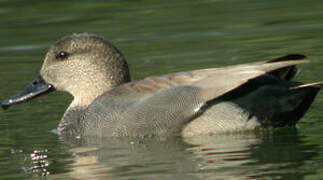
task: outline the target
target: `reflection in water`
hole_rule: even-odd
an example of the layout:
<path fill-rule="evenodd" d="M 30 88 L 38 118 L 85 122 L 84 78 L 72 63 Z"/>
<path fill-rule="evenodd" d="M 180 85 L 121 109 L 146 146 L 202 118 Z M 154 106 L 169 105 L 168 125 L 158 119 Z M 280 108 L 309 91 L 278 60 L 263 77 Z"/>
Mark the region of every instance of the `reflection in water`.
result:
<path fill-rule="evenodd" d="M 238 179 L 264 178 L 285 179 L 303 179 L 306 174 L 311 173 L 307 171 L 300 171 L 300 169 L 307 169 L 308 166 L 307 161 L 318 155 L 314 146 L 310 145 L 306 145 L 306 142 L 302 142 L 296 134 L 287 131 L 292 134 L 287 135 L 283 133 L 279 132 L 258 135 L 253 133 L 247 134 L 243 134 L 227 135 L 214 137 L 210 136 L 202 137 L 194 137 L 185 141 L 196 144 L 198 144 L 198 146 L 191 148 L 190 151 L 197 155 L 202 161 L 200 170 L 203 172 L 203 179 L 212 179 L 215 177 L 227 179 L 227 178 Z"/>
<path fill-rule="evenodd" d="M 28 154 L 24 154 L 24 150 L 20 149 L 11 149 L 11 153 L 13 156 L 17 161 L 21 165 L 19 169 L 16 169 L 16 171 L 20 172 L 20 171 L 29 176 L 37 178 L 40 177 L 44 178 L 50 174 L 49 168 L 51 163 L 48 159 L 48 154 L 47 156 L 48 151 L 47 149 L 35 150 Z"/>
<path fill-rule="evenodd" d="M 73 144 L 74 148 L 72 148 L 74 162 L 72 165 L 72 171 L 64 174 L 60 174 L 59 177 L 72 177 L 80 180 L 80 176 L 101 179 L 108 179 L 109 176 L 113 179 L 122 177 L 126 178 L 133 177 L 148 179 L 160 178 L 167 174 L 179 178 L 192 179 L 191 175 L 185 173 L 190 172 L 194 172 L 195 163 L 190 160 L 193 158 L 191 153 L 183 151 L 189 146 L 184 143 L 178 138 L 172 137 L 174 138 L 153 138 L 141 139 L 119 138 L 94 139 L 88 138 L 81 142 L 79 140 L 65 141 L 68 144 Z"/>
<path fill-rule="evenodd" d="M 111 172 L 112 168 L 100 163 L 96 154 L 96 151 L 98 151 L 98 148 L 90 147 L 82 147 L 78 148 L 74 148 L 70 150 L 73 152 L 73 158 L 74 162 L 70 165 L 71 167 L 70 172 L 62 175 L 66 177 L 73 177 L 79 179 L 103 179 L 101 178 L 107 179 L 111 179 L 107 177 L 111 177 Z"/>
<path fill-rule="evenodd" d="M 32 164 L 32 168 L 31 166 L 32 173 L 37 174 L 40 176 L 44 177 L 50 174 L 50 171 L 48 170 L 50 163 L 48 160 L 47 149 L 44 150 L 34 150 L 30 155 L 31 160 L 33 165 Z"/>
<path fill-rule="evenodd" d="M 76 140 L 64 140 L 64 143 L 74 147 L 70 150 L 73 154 L 73 162 L 71 166 L 70 172 L 59 174 L 52 176 L 58 178 L 67 177 L 75 179 L 108 179 L 137 177 L 135 179 L 160 179 L 166 174 L 174 179 L 241 179 L 263 178 L 286 179 L 303 179 L 305 175 L 309 173 L 307 169 L 308 165 L 307 161 L 318 155 L 315 151 L 316 146 L 308 145 L 306 141 L 301 141 L 297 134 L 288 132 L 288 134 L 278 132 L 261 134 L 252 133 L 232 134 L 226 134 L 214 136 L 199 136 L 182 139 L 177 137 L 137 139 L 123 138 L 117 138 Z"/>

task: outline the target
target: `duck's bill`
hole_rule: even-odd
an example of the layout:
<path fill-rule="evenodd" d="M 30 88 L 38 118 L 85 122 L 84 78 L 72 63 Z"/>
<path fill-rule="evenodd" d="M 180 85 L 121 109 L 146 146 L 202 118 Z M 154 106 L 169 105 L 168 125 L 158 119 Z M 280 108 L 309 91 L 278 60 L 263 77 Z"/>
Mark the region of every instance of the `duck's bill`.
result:
<path fill-rule="evenodd" d="M 54 88 L 51 84 L 46 83 L 43 78 L 39 75 L 31 82 L 31 83 L 28 87 L 15 95 L 3 101 L 2 104 L 1 103 L 3 109 L 7 109 L 9 106 L 21 103 L 32 99 L 40 95 L 51 91 L 55 89 Z"/>

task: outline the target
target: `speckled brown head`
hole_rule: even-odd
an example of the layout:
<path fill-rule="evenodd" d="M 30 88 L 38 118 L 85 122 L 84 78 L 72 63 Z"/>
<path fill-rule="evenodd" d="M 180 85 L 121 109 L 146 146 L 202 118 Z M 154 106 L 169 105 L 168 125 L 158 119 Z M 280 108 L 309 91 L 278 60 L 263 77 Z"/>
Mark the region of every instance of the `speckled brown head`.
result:
<path fill-rule="evenodd" d="M 8 99 L 8 103 L 4 106 L 8 107 L 13 104 L 17 104 L 24 101 L 28 100 L 52 89 L 68 92 L 74 96 L 74 100 L 73 103 L 78 106 L 86 106 L 92 102 L 97 97 L 106 91 L 126 82 L 130 81 L 130 77 L 127 63 L 125 59 L 119 51 L 113 45 L 103 38 L 92 34 L 83 33 L 81 34 L 75 34 L 63 38 L 54 43 L 46 55 L 40 74 L 30 85 L 28 91 L 25 90 Z M 40 89 L 42 92 L 38 93 Z"/>

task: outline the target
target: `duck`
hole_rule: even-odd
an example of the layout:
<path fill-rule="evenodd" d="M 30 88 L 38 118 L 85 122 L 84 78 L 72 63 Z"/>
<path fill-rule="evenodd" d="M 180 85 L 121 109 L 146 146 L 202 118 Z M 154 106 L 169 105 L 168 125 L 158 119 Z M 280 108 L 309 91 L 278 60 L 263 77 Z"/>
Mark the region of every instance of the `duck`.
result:
<path fill-rule="evenodd" d="M 80 33 L 63 37 L 52 45 L 46 55 L 39 75 L 23 90 L 2 102 L 2 108 L 6 109 L 10 106 L 22 103 L 52 91 L 62 91 L 73 95 L 73 100 L 65 112 L 58 126 L 57 130 L 59 135 L 82 137 L 111 137 L 130 136 L 143 137 L 176 135 L 187 137 L 202 135 L 209 135 L 288 126 L 294 126 L 304 115 L 309 108 L 322 86 L 323 82 L 309 83 L 296 82 L 291 80 L 298 72 L 296 65 L 308 63 L 305 56 L 300 54 L 291 54 L 267 61 L 254 62 L 228 66 L 194 70 L 186 72 L 177 72 L 164 75 L 147 77 L 141 80 L 131 81 L 128 64 L 121 52 L 111 43 L 103 37 L 87 33 Z"/>

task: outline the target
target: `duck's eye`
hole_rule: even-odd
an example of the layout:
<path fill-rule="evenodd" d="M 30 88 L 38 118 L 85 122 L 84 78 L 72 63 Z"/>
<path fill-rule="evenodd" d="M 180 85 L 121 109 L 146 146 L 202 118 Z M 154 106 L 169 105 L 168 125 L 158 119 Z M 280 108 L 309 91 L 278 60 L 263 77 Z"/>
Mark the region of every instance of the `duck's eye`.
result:
<path fill-rule="evenodd" d="M 59 52 L 56 56 L 56 59 L 63 59 L 67 58 L 69 54 L 67 52 L 63 51 Z"/>

